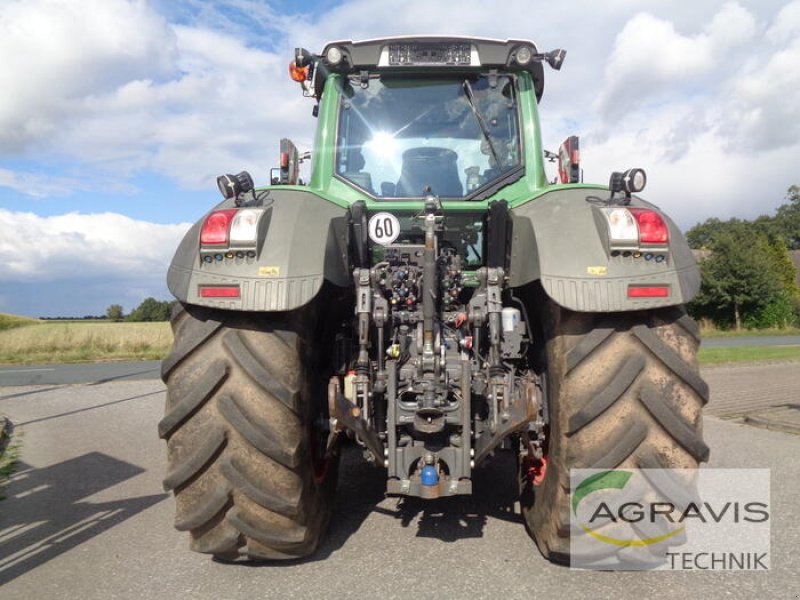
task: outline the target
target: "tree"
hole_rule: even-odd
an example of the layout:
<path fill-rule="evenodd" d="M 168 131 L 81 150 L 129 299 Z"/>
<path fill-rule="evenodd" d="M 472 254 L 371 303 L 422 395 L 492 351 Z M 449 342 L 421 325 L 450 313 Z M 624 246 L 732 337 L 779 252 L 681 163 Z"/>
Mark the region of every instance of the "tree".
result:
<path fill-rule="evenodd" d="M 124 318 L 123 307 L 118 304 L 111 304 L 106 310 L 106 316 L 109 320 L 118 321 L 122 321 Z"/>
<path fill-rule="evenodd" d="M 700 292 L 690 305 L 690 310 L 694 316 L 709 318 L 719 325 L 733 325 L 737 330 L 741 328 L 745 317 L 755 315 L 767 308 L 784 290 L 767 237 L 748 233 L 728 233 L 719 234 L 711 249 L 711 255 L 701 263 L 703 282 Z"/>
<path fill-rule="evenodd" d="M 169 320 L 173 302 L 165 301 L 159 301 L 149 296 L 137 307 L 132 311 L 127 320 L 139 322 L 150 321 L 167 321 Z"/>
<path fill-rule="evenodd" d="M 721 236 L 730 235 L 743 235 L 752 229 L 752 223 L 735 218 L 725 221 L 716 218 L 709 218 L 704 222 L 696 225 L 687 231 L 686 238 L 691 248 L 696 249 L 709 249 L 713 247 L 716 242 Z"/>
<path fill-rule="evenodd" d="M 687 241 L 692 249 L 710 249 L 719 237 L 726 234 L 739 235 L 747 232 L 763 234 L 772 239 L 779 237 L 783 240 L 787 248 L 792 250 L 800 249 L 800 186 L 794 185 L 788 188 L 786 198 L 788 202 L 778 207 L 774 216 L 763 215 L 752 221 L 743 220 L 735 218 L 725 221 L 715 218 L 711 218 L 690 228 L 686 233 Z"/>
<path fill-rule="evenodd" d="M 786 245 L 789 249 L 796 250 L 800 249 L 800 186 L 794 185 L 787 190 L 787 203 L 780 206 L 777 210 L 774 218 L 775 224 L 775 231 L 783 237 Z"/>

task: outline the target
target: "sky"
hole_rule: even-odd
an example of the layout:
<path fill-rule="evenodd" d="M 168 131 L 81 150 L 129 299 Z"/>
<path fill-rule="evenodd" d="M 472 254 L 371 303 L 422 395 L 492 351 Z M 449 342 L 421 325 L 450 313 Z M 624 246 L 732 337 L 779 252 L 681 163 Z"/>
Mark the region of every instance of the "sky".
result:
<path fill-rule="evenodd" d="M 800 183 L 800 0 L 700 1 L 657 0 L 557 1 L 507 0 L 501 6 L 480 0 L 363 0 L 291 2 L 287 0 L 1 0 L 0 13 L 0 312 L 46 317 L 104 314 L 107 306 L 118 302 L 129 312 L 147 296 L 169 299 L 164 275 L 175 248 L 189 226 L 218 201 L 215 176 L 247 169 L 263 185 L 278 159 L 278 139 L 291 137 L 302 150 L 311 149 L 316 122 L 311 115 L 312 103 L 288 77 L 286 67 L 297 45 L 319 52 L 327 41 L 409 34 L 445 34 L 533 40 L 541 50 L 566 48 L 567 58 L 560 73 L 548 69 L 540 111 L 545 147 L 555 151 L 566 135 L 579 134 L 585 180 L 605 184 L 611 171 L 641 166 L 648 172 L 648 187 L 642 195 L 665 210 L 685 229 L 710 217 L 754 218 L 783 204 L 788 186 Z"/>

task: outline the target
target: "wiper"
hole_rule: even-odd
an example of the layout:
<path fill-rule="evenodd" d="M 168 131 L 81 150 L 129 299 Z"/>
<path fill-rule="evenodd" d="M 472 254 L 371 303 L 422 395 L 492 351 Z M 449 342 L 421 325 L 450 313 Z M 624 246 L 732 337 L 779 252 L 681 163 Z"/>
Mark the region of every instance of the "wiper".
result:
<path fill-rule="evenodd" d="M 475 104 L 473 90 L 468 78 L 463 81 L 463 88 L 465 92 L 465 96 L 472 111 L 479 125 L 481 131 L 488 145 L 496 165 L 498 169 L 502 169 L 502 167 L 495 147 L 491 139 L 490 133 L 482 115 L 478 110 Z"/>

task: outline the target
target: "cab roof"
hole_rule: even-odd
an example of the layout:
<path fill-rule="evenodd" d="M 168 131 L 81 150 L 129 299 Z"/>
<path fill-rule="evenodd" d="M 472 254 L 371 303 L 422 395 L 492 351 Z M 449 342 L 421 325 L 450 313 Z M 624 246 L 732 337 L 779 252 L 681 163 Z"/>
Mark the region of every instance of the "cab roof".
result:
<path fill-rule="evenodd" d="M 495 70 L 499 72 L 527 71 L 531 74 L 537 99 L 541 99 L 544 87 L 544 79 L 542 61 L 548 57 L 539 53 L 533 41 L 518 39 L 501 40 L 497 39 L 436 35 L 390 37 L 358 41 L 344 40 L 327 43 L 319 57 L 325 70 L 349 74 L 365 72 L 401 72 L 413 70 L 417 72 L 428 69 L 436 71 L 485 72 Z M 336 48 L 342 53 L 338 62 L 329 59 L 337 57 Z"/>

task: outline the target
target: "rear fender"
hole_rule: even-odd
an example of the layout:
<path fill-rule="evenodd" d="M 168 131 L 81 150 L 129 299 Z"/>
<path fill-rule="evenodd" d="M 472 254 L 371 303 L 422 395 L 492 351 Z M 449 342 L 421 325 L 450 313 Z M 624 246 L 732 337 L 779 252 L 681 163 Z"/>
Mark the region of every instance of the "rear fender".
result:
<path fill-rule="evenodd" d="M 669 252 L 663 263 L 631 257 L 611 256 L 604 226 L 593 207 L 598 205 L 586 199 L 593 195 L 607 196 L 608 192 L 595 189 L 572 188 L 549 192 L 512 210 L 513 233 L 510 264 L 510 285 L 515 287 L 539 280 L 550 298 L 564 308 L 584 312 L 621 312 L 685 304 L 697 294 L 701 283 L 699 270 L 683 235 L 671 219 L 662 214 L 668 226 L 670 235 Z M 632 285 L 669 287 L 670 295 L 664 298 L 628 298 L 628 288 Z M 634 197 L 630 206 L 658 209 L 654 205 Z"/>
<path fill-rule="evenodd" d="M 295 309 L 307 303 L 317 295 L 325 279 L 342 288 L 350 285 L 347 250 L 348 232 L 346 210 L 309 192 L 294 190 L 271 189 L 266 196 L 261 195 L 265 213 L 261 220 L 256 258 L 234 258 L 206 263 L 201 260 L 199 235 L 205 217 L 193 226 L 182 241 L 169 268 L 167 281 L 169 289 L 176 298 L 186 303 L 233 310 L 254 311 L 283 311 Z M 239 286 L 240 298 L 208 298 L 200 296 L 199 291 L 203 286 Z M 213 210 L 234 208 L 233 201 L 224 201 Z"/>

